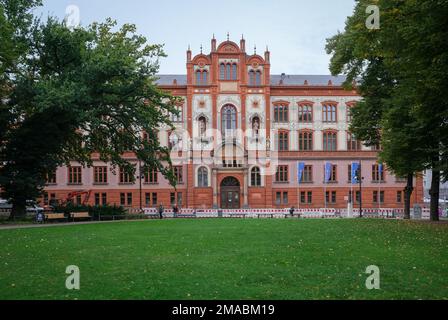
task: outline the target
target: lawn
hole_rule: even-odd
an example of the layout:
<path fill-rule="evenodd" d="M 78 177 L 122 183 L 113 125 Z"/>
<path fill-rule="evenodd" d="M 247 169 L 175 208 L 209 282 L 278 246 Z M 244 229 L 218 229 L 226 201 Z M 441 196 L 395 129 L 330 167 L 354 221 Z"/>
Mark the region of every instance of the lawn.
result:
<path fill-rule="evenodd" d="M 139 221 L 43 228 L 0 230 L 0 299 L 303 299 L 448 299 L 448 224 L 437 225 L 428 223 L 359 219 L 324 220 L 260 219 L 212 219 L 208 220 L 168 220 Z M 67 265 L 77 265 L 80 269 L 80 291 L 69 291 L 65 287 Z M 381 290 L 366 290 L 366 268 L 369 264 L 380 267 Z"/>

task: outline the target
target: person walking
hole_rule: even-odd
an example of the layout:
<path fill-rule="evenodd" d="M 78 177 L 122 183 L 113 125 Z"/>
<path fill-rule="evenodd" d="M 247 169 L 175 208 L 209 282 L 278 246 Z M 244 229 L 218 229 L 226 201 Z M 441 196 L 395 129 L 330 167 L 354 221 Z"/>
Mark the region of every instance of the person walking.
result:
<path fill-rule="evenodd" d="M 179 212 L 179 209 L 176 203 L 173 207 L 173 213 L 175 218 L 176 218 Z"/>
<path fill-rule="evenodd" d="M 161 219 L 163 219 L 164 208 L 162 203 L 161 203 L 158 210 L 160 218 Z"/>

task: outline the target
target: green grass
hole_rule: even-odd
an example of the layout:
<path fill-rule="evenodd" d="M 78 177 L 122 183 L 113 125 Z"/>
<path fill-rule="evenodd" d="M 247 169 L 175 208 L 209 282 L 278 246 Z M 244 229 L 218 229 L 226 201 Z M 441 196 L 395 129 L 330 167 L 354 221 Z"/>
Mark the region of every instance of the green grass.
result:
<path fill-rule="evenodd" d="M 399 221 L 371 220 L 275 220 L 239 220 L 215 219 L 211 220 L 183 220 L 141 221 L 43 228 L 0 230 L 0 299 L 448 299 L 448 224 L 440 225 Z M 80 268 L 81 290 L 69 291 L 65 287 L 67 265 L 76 265 Z M 366 268 L 370 265 L 377 265 L 381 272 L 381 290 L 366 290 Z"/>

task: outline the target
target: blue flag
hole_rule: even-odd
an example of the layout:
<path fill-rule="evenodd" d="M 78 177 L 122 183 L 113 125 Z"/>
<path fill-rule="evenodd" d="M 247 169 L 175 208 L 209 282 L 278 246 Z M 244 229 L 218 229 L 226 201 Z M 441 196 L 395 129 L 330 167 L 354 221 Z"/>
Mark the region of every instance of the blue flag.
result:
<path fill-rule="evenodd" d="M 303 162 L 298 162 L 297 169 L 298 167 L 298 183 L 300 183 L 302 179 L 303 173 L 305 167 L 305 163 Z"/>
<path fill-rule="evenodd" d="M 327 183 L 330 179 L 331 178 L 332 164 L 327 162 L 325 165 L 325 183 Z"/>
<path fill-rule="evenodd" d="M 357 172 L 359 168 L 359 163 L 354 162 L 354 163 L 351 164 L 351 183 L 354 184 L 358 183 L 359 182 L 357 178 Z"/>
<path fill-rule="evenodd" d="M 378 165 L 378 173 L 381 180 L 382 173 L 383 171 L 383 165 L 384 164 L 380 163 Z"/>

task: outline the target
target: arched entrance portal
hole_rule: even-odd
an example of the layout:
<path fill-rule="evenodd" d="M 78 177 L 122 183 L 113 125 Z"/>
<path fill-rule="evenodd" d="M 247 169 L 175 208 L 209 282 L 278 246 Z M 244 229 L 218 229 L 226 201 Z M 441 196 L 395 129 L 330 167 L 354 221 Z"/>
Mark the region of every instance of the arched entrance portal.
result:
<path fill-rule="evenodd" d="M 222 180 L 220 188 L 221 190 L 221 209 L 240 209 L 240 184 L 237 178 L 231 177 L 227 177 Z"/>

